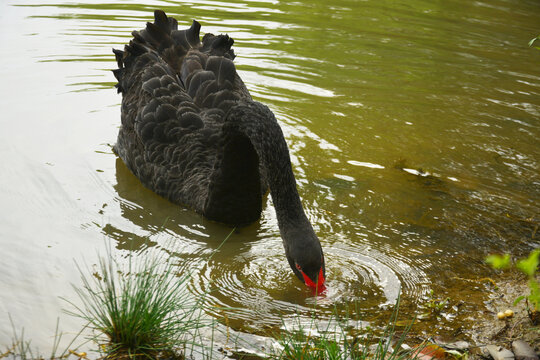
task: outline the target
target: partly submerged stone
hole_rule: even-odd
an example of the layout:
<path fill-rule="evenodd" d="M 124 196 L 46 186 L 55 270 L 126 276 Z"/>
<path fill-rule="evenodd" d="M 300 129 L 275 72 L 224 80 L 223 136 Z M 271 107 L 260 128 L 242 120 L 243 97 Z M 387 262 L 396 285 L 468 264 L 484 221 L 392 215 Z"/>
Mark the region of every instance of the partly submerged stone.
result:
<path fill-rule="evenodd" d="M 516 360 L 539 360 L 539 358 L 536 354 L 531 346 L 524 341 L 522 340 L 516 340 L 512 342 L 512 347 L 515 357 Z"/>
<path fill-rule="evenodd" d="M 513 360 L 515 359 L 514 355 L 511 351 L 500 346 L 492 345 L 487 345 L 486 348 L 488 351 L 491 357 L 495 360 Z"/>

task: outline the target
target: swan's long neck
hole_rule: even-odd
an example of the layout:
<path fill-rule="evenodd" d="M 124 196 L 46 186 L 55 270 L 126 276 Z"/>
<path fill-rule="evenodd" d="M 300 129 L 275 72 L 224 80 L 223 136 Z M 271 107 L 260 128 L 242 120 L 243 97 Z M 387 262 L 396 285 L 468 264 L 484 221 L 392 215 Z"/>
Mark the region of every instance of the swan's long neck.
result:
<path fill-rule="evenodd" d="M 280 128 L 272 112 L 265 106 L 255 102 L 250 102 L 237 105 L 231 109 L 224 125 L 224 131 L 245 136 L 250 140 L 258 156 L 263 177 L 267 179 L 277 216 L 278 223 L 286 254 L 289 263 L 296 276 L 308 286 L 314 288 L 316 292 L 324 290 L 325 275 L 324 258 L 320 243 L 303 209 L 296 186 L 296 182 L 292 170 L 288 148 Z"/>
<path fill-rule="evenodd" d="M 288 242 L 293 241 L 298 237 L 292 235 L 300 230 L 313 233 L 313 229 L 304 212 L 297 189 L 294 175 L 292 169 L 288 148 L 281 129 L 272 112 L 264 105 L 255 102 L 235 107 L 230 113 L 225 127 L 233 131 L 239 131 L 250 139 L 259 157 L 261 164 L 261 171 L 266 173 L 262 175 L 267 179 L 275 209 L 280 230 L 286 247 Z"/>

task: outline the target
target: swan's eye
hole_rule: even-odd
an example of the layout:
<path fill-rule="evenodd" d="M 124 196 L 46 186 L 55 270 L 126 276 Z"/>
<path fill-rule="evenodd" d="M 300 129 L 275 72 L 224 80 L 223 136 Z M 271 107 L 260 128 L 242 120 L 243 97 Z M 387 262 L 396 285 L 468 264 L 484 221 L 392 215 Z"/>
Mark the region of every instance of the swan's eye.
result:
<path fill-rule="evenodd" d="M 295 262 L 295 266 L 297 270 L 302 271 L 302 269 L 300 265 L 296 263 Z"/>

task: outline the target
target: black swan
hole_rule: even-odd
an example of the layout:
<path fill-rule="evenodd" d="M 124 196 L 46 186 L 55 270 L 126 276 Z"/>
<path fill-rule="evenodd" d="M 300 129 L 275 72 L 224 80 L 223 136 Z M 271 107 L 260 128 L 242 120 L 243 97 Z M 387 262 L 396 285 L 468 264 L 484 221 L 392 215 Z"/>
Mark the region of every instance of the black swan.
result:
<path fill-rule="evenodd" d="M 261 216 L 263 196 L 270 189 L 288 262 L 297 277 L 317 293 L 325 289 L 325 269 L 323 252 L 318 238 L 304 212 L 297 190 L 287 146 L 281 129 L 270 109 L 266 106 L 253 100 L 234 67 L 233 39 L 226 35 L 205 34 L 201 42 L 199 36 L 200 24 L 195 20 L 189 29 L 179 30 L 176 20 L 157 9 L 154 23 L 148 22 L 145 29 L 132 32 L 133 38 L 123 51 L 113 49 L 119 68 L 113 71 L 118 81 L 117 88 L 122 95 L 121 125 L 114 150 L 144 186 L 175 203 L 186 205 L 210 219 L 235 226 L 244 225 L 257 220 Z"/>

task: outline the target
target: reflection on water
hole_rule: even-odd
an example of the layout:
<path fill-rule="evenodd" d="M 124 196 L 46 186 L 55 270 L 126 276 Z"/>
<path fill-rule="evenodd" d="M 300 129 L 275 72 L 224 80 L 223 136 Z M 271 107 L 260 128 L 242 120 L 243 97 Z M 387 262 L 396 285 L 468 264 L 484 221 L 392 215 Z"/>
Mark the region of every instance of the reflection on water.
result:
<path fill-rule="evenodd" d="M 30 269 L 1 274 L 0 313 L 10 313 L 21 326 L 45 329 L 35 337 L 46 338 L 61 307 L 56 296 L 72 297 L 68 284 L 78 280 L 70 259 L 87 258 L 102 246 L 102 237 L 112 238 L 119 253 L 134 251 L 143 254 L 149 247 L 166 251 L 195 271 L 189 289 L 195 295 L 207 294 L 207 312 L 220 319 L 225 315 L 218 308 L 234 308 L 225 321 L 234 329 L 266 335 L 297 315 L 308 318 L 315 304 L 321 321 L 327 321 L 333 308 L 343 309 L 356 302 L 359 318 L 381 325 L 380 311 L 393 304 L 401 290 L 408 315 L 417 309 L 431 289 L 441 297 L 470 299 L 458 318 L 462 321 L 482 310 L 485 296 L 466 282 L 489 273 L 482 259 L 491 252 L 510 252 L 518 256 L 538 246 L 540 184 L 540 125 L 540 53 L 525 46 L 536 33 L 540 6 L 535 2 L 498 0 L 490 2 L 368 1 L 358 2 L 349 0 L 282 3 L 273 1 L 197 2 L 152 1 L 123 3 L 102 1 L 70 2 L 0 4 L 2 79 L 0 149 L 3 165 L 0 240 L 10 269 Z M 131 30 L 142 28 L 155 8 L 162 8 L 186 27 L 195 18 L 202 23 L 202 32 L 228 33 L 234 38 L 238 70 L 254 97 L 272 107 L 287 137 L 303 203 L 326 252 L 328 292 L 314 299 L 293 276 L 285 259 L 271 200 L 267 199 L 261 220 L 245 228 L 235 229 L 223 247 L 219 247 L 233 229 L 207 220 L 186 208 L 172 204 L 145 189 L 110 150 L 118 132 L 120 98 L 114 91 L 112 47 L 121 48 L 130 38 Z M 0 326 L 0 343 L 7 343 L 11 329 Z M 437 331 L 453 330 L 450 321 Z M 43 269 L 46 276 L 32 276 Z M 41 312 L 53 314 L 41 319 Z"/>

